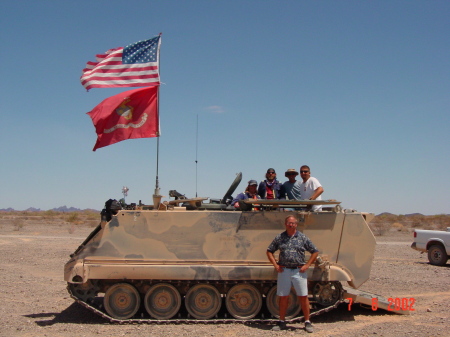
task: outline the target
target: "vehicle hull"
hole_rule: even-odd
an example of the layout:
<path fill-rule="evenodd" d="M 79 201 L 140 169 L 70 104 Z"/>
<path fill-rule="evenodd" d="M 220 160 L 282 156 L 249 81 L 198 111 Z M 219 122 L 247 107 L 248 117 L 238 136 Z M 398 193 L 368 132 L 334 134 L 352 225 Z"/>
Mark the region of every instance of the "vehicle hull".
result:
<path fill-rule="evenodd" d="M 272 281 L 276 280 L 276 272 L 267 259 L 266 252 L 268 246 L 275 236 L 284 230 L 284 220 L 287 215 L 294 215 L 299 221 L 298 230 L 306 234 L 318 248 L 325 263 L 312 266 L 308 272 L 308 279 L 316 281 L 347 281 L 351 287 L 357 288 L 369 278 L 375 247 L 375 239 L 366 222 L 364 213 L 323 212 L 314 213 L 274 211 L 270 212 L 212 211 L 193 211 L 121 210 L 108 222 L 103 222 L 89 241 L 84 243 L 65 266 L 65 280 L 70 283 L 84 283 L 90 280 L 132 279 L 147 280 L 261 280 Z"/>

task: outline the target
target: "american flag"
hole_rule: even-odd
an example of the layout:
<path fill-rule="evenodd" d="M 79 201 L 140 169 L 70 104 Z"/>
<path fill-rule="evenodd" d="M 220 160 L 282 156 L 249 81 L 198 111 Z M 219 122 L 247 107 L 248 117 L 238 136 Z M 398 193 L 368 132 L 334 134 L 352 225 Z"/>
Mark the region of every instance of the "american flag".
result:
<path fill-rule="evenodd" d="M 161 41 L 161 35 L 150 39 L 137 42 L 129 45 L 124 48 L 121 47 L 109 50 L 104 54 L 96 55 L 96 62 L 88 62 L 82 72 L 81 80 L 81 84 L 88 90 L 92 88 L 119 87 L 132 87 L 160 85 L 159 70 L 159 52 Z"/>

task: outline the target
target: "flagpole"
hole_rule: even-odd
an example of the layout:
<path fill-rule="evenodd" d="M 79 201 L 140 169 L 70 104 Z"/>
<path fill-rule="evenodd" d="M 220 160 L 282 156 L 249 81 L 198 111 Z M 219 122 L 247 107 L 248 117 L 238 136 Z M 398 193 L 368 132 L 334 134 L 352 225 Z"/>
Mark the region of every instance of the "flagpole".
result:
<path fill-rule="evenodd" d="M 157 100 L 158 122 L 158 127 L 157 146 L 157 150 L 156 171 L 156 175 L 155 190 L 153 196 L 153 203 L 154 209 L 158 209 L 161 202 L 162 196 L 160 193 L 159 182 L 159 145 L 160 133 L 159 112 L 159 102 L 160 98 L 159 93 L 160 85 L 159 83 L 157 91 L 157 95 L 158 99 Z M 159 62 L 161 38 L 162 33 L 159 33 L 160 39 L 158 45 L 157 58 L 158 56 L 158 71 L 160 77 L 160 62 Z"/>
<path fill-rule="evenodd" d="M 197 192 L 198 170 L 198 115 L 197 113 L 197 118 L 196 135 L 196 156 L 195 160 L 196 166 L 196 198 L 197 196 Z"/>
<path fill-rule="evenodd" d="M 155 190 L 153 196 L 153 203 L 154 209 L 158 209 L 161 201 L 162 197 L 160 194 L 159 181 L 159 143 L 160 135 L 158 130 L 157 143 L 157 151 L 156 170 L 156 177 Z M 159 85 L 158 87 L 158 114 L 159 112 Z"/>

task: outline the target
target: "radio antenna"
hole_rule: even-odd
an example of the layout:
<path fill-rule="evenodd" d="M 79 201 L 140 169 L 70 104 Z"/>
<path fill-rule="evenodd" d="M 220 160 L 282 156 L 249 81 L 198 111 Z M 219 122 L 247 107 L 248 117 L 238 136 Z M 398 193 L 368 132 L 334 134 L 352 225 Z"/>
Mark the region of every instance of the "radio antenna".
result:
<path fill-rule="evenodd" d="M 196 166 L 196 188 L 195 186 L 196 192 L 196 198 L 197 196 L 197 187 L 198 169 L 198 115 L 197 113 L 196 128 L 196 156 L 195 160 Z"/>

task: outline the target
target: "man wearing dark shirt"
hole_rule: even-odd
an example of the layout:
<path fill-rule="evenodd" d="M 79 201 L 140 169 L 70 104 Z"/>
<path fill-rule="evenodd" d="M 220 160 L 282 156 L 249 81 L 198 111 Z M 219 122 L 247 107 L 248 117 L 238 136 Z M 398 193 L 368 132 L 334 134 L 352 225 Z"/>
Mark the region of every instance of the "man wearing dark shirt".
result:
<path fill-rule="evenodd" d="M 260 182 L 258 189 L 258 195 L 263 199 L 276 199 L 285 198 L 285 193 L 281 183 L 276 179 L 276 174 L 275 169 L 269 168 L 266 173 L 266 179 Z"/>
<path fill-rule="evenodd" d="M 238 194 L 232 201 L 231 206 L 232 204 L 235 208 L 239 208 L 239 202 L 240 200 L 251 199 L 260 199 L 260 198 L 257 193 L 257 186 L 258 184 L 256 180 L 250 180 L 246 189 L 245 192 Z"/>
<path fill-rule="evenodd" d="M 277 235 L 267 249 L 267 255 L 269 260 L 274 266 L 278 273 L 277 286 L 277 294 L 279 297 L 280 321 L 278 325 L 273 328 L 273 330 L 282 330 L 286 329 L 285 317 L 288 304 L 288 297 L 292 286 L 294 287 L 298 296 L 305 319 L 305 330 L 308 332 L 314 332 L 310 320 L 310 306 L 308 298 L 307 275 L 307 271 L 309 267 L 315 260 L 318 255 L 318 250 L 307 236 L 297 230 L 298 220 L 293 216 L 288 216 L 285 220 L 285 225 L 286 231 Z M 276 261 L 273 254 L 276 250 L 280 250 L 279 261 Z M 305 250 L 311 253 L 309 260 L 305 263 Z"/>

